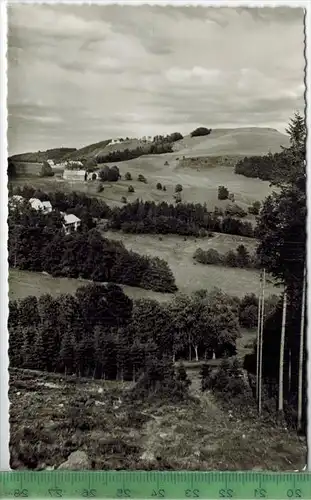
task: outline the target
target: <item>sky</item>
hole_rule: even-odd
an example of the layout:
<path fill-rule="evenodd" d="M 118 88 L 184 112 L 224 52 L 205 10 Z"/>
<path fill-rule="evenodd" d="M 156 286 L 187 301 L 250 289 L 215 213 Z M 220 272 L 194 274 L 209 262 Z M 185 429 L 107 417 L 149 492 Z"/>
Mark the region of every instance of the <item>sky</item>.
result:
<path fill-rule="evenodd" d="M 302 8 L 281 7 L 277 8 L 238 8 L 153 6 L 89 5 L 60 5 L 21 4 L 8 7 L 8 142 L 9 154 L 49 149 L 55 147 L 80 147 L 110 138 L 165 134 L 177 131 L 186 135 L 199 126 L 218 128 L 255 126 L 275 128 L 283 132 L 294 110 L 304 110 L 304 13 Z"/>

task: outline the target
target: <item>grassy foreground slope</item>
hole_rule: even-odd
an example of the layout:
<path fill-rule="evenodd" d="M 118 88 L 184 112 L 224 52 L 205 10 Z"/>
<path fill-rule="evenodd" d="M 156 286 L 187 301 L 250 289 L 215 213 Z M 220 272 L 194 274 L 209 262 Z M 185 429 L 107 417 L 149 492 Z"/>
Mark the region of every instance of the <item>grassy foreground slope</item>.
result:
<path fill-rule="evenodd" d="M 80 450 L 86 452 L 91 468 L 97 469 L 216 470 L 272 470 L 276 471 L 301 469 L 306 463 L 306 443 L 295 434 L 281 427 L 277 428 L 256 419 L 243 419 L 233 412 L 231 416 L 220 408 L 210 393 L 200 393 L 198 379 L 192 378 L 191 393 L 194 401 L 172 405 L 168 403 L 139 404 L 126 401 L 125 395 L 131 386 L 120 382 L 109 382 L 67 378 L 60 375 L 12 369 L 10 375 L 10 447 L 12 468 L 32 468 L 36 469 L 57 468 L 73 451 Z"/>

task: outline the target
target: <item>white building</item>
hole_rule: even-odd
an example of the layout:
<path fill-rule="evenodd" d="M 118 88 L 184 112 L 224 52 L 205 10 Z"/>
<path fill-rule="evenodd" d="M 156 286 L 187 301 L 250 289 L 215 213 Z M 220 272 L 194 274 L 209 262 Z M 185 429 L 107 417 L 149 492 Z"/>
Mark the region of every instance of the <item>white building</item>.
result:
<path fill-rule="evenodd" d="M 32 208 L 38 211 L 42 211 L 45 214 L 52 212 L 52 206 L 50 202 L 51 201 L 42 201 L 36 198 L 32 198 L 28 200 Z"/>
<path fill-rule="evenodd" d="M 55 166 L 54 160 L 50 159 L 48 159 L 47 162 L 52 168 Z"/>
<path fill-rule="evenodd" d="M 77 231 L 81 224 L 81 220 L 73 214 L 66 214 L 61 212 L 64 218 L 63 229 L 64 227 L 65 234 L 70 234 L 73 232 Z"/>
<path fill-rule="evenodd" d="M 112 139 L 108 145 L 109 147 L 109 145 L 113 145 L 116 144 L 121 143 L 120 139 Z"/>
<path fill-rule="evenodd" d="M 63 173 L 63 178 L 64 180 L 73 181 L 82 181 L 86 180 L 87 176 L 87 173 L 85 169 L 78 170 L 78 169 L 73 170 L 69 169 L 65 169 Z"/>

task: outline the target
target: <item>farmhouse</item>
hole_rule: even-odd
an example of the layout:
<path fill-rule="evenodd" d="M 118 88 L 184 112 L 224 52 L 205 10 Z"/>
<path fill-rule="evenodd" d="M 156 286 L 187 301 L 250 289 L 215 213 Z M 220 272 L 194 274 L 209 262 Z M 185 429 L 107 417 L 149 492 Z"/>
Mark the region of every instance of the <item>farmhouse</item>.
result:
<path fill-rule="evenodd" d="M 87 173 L 85 169 L 78 170 L 78 169 L 73 170 L 69 169 L 65 169 L 63 173 L 63 178 L 64 180 L 73 181 L 82 181 L 86 180 L 86 177 Z"/>
<path fill-rule="evenodd" d="M 32 198 L 28 200 L 32 208 L 38 211 L 40 210 L 44 213 L 46 214 L 52 212 L 52 206 L 50 202 L 51 201 L 42 201 L 36 198 Z"/>
<path fill-rule="evenodd" d="M 64 221 L 63 226 L 65 233 L 66 234 L 70 234 L 73 232 L 77 231 L 81 224 L 81 220 L 73 214 L 66 214 L 62 212 L 60 213 L 63 215 Z"/>

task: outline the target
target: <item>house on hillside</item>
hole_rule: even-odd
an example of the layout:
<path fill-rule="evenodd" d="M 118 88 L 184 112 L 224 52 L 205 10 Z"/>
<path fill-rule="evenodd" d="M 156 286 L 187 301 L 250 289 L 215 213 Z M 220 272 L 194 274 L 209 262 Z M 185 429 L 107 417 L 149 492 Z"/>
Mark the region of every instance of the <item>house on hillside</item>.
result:
<path fill-rule="evenodd" d="M 108 146 L 111 145 L 117 144 L 121 143 L 120 139 L 112 139 L 108 145 Z"/>
<path fill-rule="evenodd" d="M 55 164 L 53 159 L 48 159 L 47 162 L 50 166 L 51 168 L 55 167 Z"/>
<path fill-rule="evenodd" d="M 72 232 L 78 231 L 77 230 L 81 225 L 81 219 L 80 219 L 73 214 L 66 214 L 62 212 L 60 213 L 63 215 L 64 220 L 63 227 L 66 235 L 73 233 Z"/>
<path fill-rule="evenodd" d="M 51 201 L 42 201 L 36 198 L 31 198 L 30 200 L 29 198 L 29 203 L 33 209 L 38 210 L 36 211 L 41 211 L 45 214 L 52 212 L 52 206 L 50 202 Z"/>

